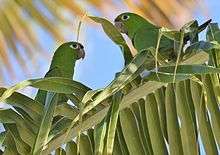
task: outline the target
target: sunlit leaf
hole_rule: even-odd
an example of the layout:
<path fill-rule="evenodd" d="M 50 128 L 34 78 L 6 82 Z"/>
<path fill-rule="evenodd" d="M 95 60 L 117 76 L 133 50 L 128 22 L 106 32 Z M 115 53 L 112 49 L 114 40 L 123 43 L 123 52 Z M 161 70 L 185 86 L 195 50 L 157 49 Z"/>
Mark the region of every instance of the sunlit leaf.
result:
<path fill-rule="evenodd" d="M 6 131 L 4 131 L 0 133 L 0 145 L 2 146 L 3 143 L 5 139 L 6 135 Z"/>
<path fill-rule="evenodd" d="M 59 93 L 70 94 L 74 93 L 80 96 L 83 96 L 90 88 L 80 83 L 67 78 L 55 77 L 47 77 L 49 78 L 35 79 L 34 79 L 23 81 L 8 89 L 4 92 L 0 98 L 0 101 L 2 101 L 6 99 L 12 95 L 15 91 L 22 89 L 28 86 L 30 86 L 44 90 Z"/>
<path fill-rule="evenodd" d="M 175 93 L 173 88 L 174 88 L 172 84 L 169 84 L 166 89 L 165 100 L 166 109 L 167 121 L 167 127 L 168 137 L 170 152 L 171 155 L 178 154 L 183 155 L 183 150 L 182 145 L 180 132 L 178 120 L 178 117 L 176 109 L 176 100 Z"/>
<path fill-rule="evenodd" d="M 193 154 L 197 154 L 198 150 L 198 142 L 196 138 L 195 127 L 193 121 L 192 115 L 191 115 L 189 107 L 189 103 L 187 101 L 186 91 L 187 91 L 183 81 L 176 84 L 176 103 L 177 113 L 179 117 L 181 125 L 181 129 L 180 131 L 182 143 L 183 149 L 184 154 L 188 154 L 192 153 Z"/>
<path fill-rule="evenodd" d="M 131 52 L 126 42 L 121 34 L 118 30 L 112 23 L 107 20 L 103 18 L 98 17 L 94 17 L 90 16 L 90 18 L 96 22 L 101 24 L 103 29 L 110 39 L 116 44 L 120 46 L 122 50 L 121 50 L 123 53 L 123 55 L 125 59 L 125 65 L 129 64 L 131 61 L 133 57 Z"/>
<path fill-rule="evenodd" d="M 4 151 L 4 154 L 8 155 L 7 154 L 11 155 L 15 154 L 19 154 L 16 147 L 15 142 L 12 136 L 8 131 L 6 134 L 5 140 L 3 146 L 7 146 Z"/>
<path fill-rule="evenodd" d="M 29 114 L 29 115 L 33 120 L 38 121 L 40 119 L 43 108 L 41 104 L 40 104 L 36 101 L 22 94 L 16 92 L 14 93 L 4 101 L 6 103 L 15 107 L 18 107 L 22 109 Z M 6 89 L 7 88 L 0 88 L 0 97 L 3 94 Z"/>
<path fill-rule="evenodd" d="M 66 152 L 66 155 L 76 155 L 77 153 L 77 146 L 75 142 L 71 141 L 69 142 L 68 142 L 65 148 Z"/>
<path fill-rule="evenodd" d="M 34 138 L 34 133 L 31 129 L 30 124 L 27 123 L 29 122 L 25 122 L 20 115 L 11 109 L 1 109 L 0 112 L 0 122 L 3 123 L 12 123 L 16 124 L 17 128 L 22 140 L 26 143 L 31 146 L 34 142 L 33 136 Z"/>
<path fill-rule="evenodd" d="M 113 149 L 115 137 L 116 129 L 118 120 L 119 110 L 119 105 L 121 101 L 122 97 L 122 93 L 120 92 L 116 93 L 113 97 L 112 101 L 111 110 L 110 108 L 111 112 L 110 119 L 108 124 L 107 139 L 107 140 L 105 148 L 106 147 L 107 154 L 109 154 L 109 155 L 113 153 Z"/>
<path fill-rule="evenodd" d="M 89 139 L 88 135 L 82 134 L 80 137 L 80 155 L 92 155 L 93 153 L 93 152 L 90 140 Z"/>
<path fill-rule="evenodd" d="M 167 149 L 165 144 L 165 140 L 163 137 L 161 126 L 160 127 L 159 115 L 158 111 L 155 96 L 152 94 L 148 94 L 150 95 L 146 96 L 145 104 L 146 116 L 148 124 L 148 128 L 151 142 L 154 155 L 155 154 L 167 154 Z"/>
<path fill-rule="evenodd" d="M 30 151 L 34 154 L 37 154 L 41 152 L 42 148 L 47 142 L 47 138 L 50 131 L 51 125 L 52 125 L 52 121 L 55 109 L 58 99 L 58 94 L 47 93 L 47 97 L 43 113 L 43 116 L 36 136 L 35 139 L 34 145 L 32 147 L 32 151 Z"/>
<path fill-rule="evenodd" d="M 213 66 L 201 65 L 178 65 L 178 67 L 176 73 L 179 74 L 189 74 L 193 75 L 200 74 L 207 74 L 220 73 L 220 69 L 219 68 L 211 67 Z M 175 66 L 166 66 L 164 67 L 159 67 L 158 70 L 159 72 L 172 73 L 174 72 Z"/>
<path fill-rule="evenodd" d="M 143 146 L 140 139 L 139 135 L 139 131 L 136 120 L 134 113 L 128 108 L 124 109 L 125 110 L 120 111 L 120 113 L 119 117 L 121 122 L 122 130 L 125 140 L 127 146 L 129 151 L 129 154 L 145 154 L 144 151 Z M 136 143 L 133 143 L 134 142 Z"/>
<path fill-rule="evenodd" d="M 217 148 L 214 137 L 212 129 L 210 122 L 210 119 L 208 118 L 208 114 L 207 110 L 205 106 L 205 98 L 202 86 L 195 82 L 191 81 L 191 91 L 193 100 L 195 107 L 196 112 L 198 117 L 198 125 L 200 132 L 202 141 L 207 154 L 218 154 Z"/>
<path fill-rule="evenodd" d="M 27 145 L 21 138 L 15 124 L 5 124 L 4 126 L 9 133 L 10 133 L 14 140 L 17 150 L 20 154 L 28 155 L 30 151 L 30 146 Z"/>

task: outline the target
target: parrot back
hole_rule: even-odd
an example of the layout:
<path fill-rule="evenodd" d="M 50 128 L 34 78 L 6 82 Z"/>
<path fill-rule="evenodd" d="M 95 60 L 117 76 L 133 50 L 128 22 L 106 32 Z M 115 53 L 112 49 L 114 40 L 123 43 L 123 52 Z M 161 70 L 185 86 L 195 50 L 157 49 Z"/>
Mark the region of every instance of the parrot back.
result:
<path fill-rule="evenodd" d="M 139 50 L 139 52 L 146 49 L 150 47 L 152 47 L 156 48 L 158 40 L 159 32 L 159 28 L 148 29 L 144 27 L 142 27 L 137 31 L 132 40 L 133 45 L 138 52 Z M 174 41 L 164 36 L 162 36 L 159 45 L 159 52 L 164 58 L 169 59 L 170 59 L 171 55 L 173 58 L 174 52 Z"/>

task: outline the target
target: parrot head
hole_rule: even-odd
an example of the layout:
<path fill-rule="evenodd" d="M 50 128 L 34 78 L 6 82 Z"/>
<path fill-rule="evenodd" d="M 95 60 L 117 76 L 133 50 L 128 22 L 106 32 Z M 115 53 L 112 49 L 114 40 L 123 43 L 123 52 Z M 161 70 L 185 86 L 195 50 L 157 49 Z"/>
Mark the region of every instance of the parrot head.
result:
<path fill-rule="evenodd" d="M 140 27 L 145 26 L 147 27 L 145 28 L 153 28 L 157 27 L 146 19 L 137 14 L 128 12 L 126 12 L 117 16 L 114 21 L 116 27 L 121 33 L 125 33 L 126 34 L 131 38 L 133 38 L 134 35 Z"/>
<path fill-rule="evenodd" d="M 72 52 L 75 59 L 77 60 L 81 58 L 84 59 L 85 55 L 84 47 L 81 43 L 75 42 L 66 42 L 62 44 L 59 48 L 61 49 L 65 49 L 66 53 L 68 50 L 68 52 Z"/>

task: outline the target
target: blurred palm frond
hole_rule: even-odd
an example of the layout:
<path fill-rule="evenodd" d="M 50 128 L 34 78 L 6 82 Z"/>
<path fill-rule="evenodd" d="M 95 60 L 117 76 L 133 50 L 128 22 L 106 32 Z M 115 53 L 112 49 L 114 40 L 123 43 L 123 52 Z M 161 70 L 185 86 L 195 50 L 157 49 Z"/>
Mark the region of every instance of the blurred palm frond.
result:
<path fill-rule="evenodd" d="M 180 25 L 190 19 L 192 13 L 196 7 L 196 0 L 186 0 L 182 1 L 176 0 L 169 0 L 165 1 L 157 0 L 154 1 L 150 0 L 130 0 L 118 1 L 108 0 L 104 1 L 100 0 L 87 0 L 83 1 L 69 0 L 40 0 L 36 1 L 24 0 L 1 0 L 0 3 L 0 71 L 0 82 L 5 81 L 4 74 L 8 74 L 9 77 L 16 77 L 16 72 L 17 68 L 13 67 L 11 56 L 13 56 L 24 73 L 27 72 L 28 68 L 26 61 L 27 59 L 33 61 L 33 59 L 36 55 L 36 53 L 42 54 L 44 50 L 42 47 L 38 33 L 33 25 L 37 25 L 50 34 L 55 41 L 61 41 L 65 40 L 65 35 L 64 37 L 56 25 L 61 24 L 67 26 L 71 26 L 73 21 L 66 16 L 66 12 L 71 17 L 81 16 L 86 12 L 91 13 L 93 9 L 95 10 L 103 16 L 115 16 L 122 10 L 129 10 L 140 14 L 148 18 L 157 24 L 170 27 L 174 27 Z"/>

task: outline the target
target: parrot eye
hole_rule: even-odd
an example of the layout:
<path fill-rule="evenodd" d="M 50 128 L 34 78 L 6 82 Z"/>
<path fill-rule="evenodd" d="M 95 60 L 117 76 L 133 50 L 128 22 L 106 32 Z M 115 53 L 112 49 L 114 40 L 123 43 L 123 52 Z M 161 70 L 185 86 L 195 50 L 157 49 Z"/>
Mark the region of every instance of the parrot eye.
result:
<path fill-rule="evenodd" d="M 71 47 L 70 48 L 74 49 L 78 49 L 79 48 L 78 44 L 73 44 L 69 46 Z"/>
<path fill-rule="evenodd" d="M 124 20 L 124 21 L 129 19 L 129 15 L 124 15 L 120 18 L 123 20 Z"/>

